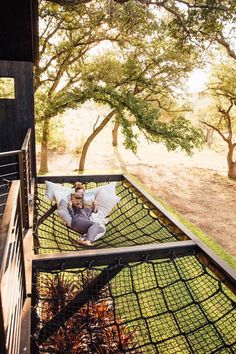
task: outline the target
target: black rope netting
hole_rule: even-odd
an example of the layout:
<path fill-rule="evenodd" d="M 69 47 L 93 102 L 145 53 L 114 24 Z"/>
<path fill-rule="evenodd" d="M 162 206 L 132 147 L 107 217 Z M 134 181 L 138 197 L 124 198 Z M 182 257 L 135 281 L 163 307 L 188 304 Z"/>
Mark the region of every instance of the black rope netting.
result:
<path fill-rule="evenodd" d="M 131 186 L 122 181 L 117 182 L 116 192 L 120 199 L 118 205 L 114 208 L 109 216 L 109 222 L 106 226 L 106 233 L 104 237 L 94 243 L 94 248 L 105 248 L 130 246 L 154 243 L 172 242 L 178 240 L 178 234 L 172 230 L 171 225 L 165 223 L 155 213 L 156 209 L 147 205 L 140 197 L 137 191 Z M 56 209 L 47 217 L 47 213 L 53 205 L 49 202 L 47 202 L 44 196 L 45 192 L 45 186 L 38 184 L 36 193 L 35 208 L 37 219 L 35 223 L 37 226 L 37 221 L 43 218 L 43 222 L 34 230 L 35 237 L 38 241 L 38 246 L 37 253 L 48 253 L 70 251 L 84 249 L 84 246 L 81 247 L 77 242 L 78 234 L 63 224 L 57 213 Z M 86 184 L 86 189 L 97 187 L 103 183 L 97 183 L 91 182 Z"/>
<path fill-rule="evenodd" d="M 63 353 L 77 354 L 81 353 L 108 354 L 116 353 L 179 354 L 236 353 L 236 307 L 235 298 L 213 274 L 193 256 L 132 263 L 122 266 L 119 262 L 111 267 L 93 267 L 77 269 L 67 271 L 41 272 L 35 272 L 35 321 L 34 345 L 40 353 Z M 114 271 L 117 265 L 119 271 Z M 104 286 L 104 276 L 107 280 Z"/>

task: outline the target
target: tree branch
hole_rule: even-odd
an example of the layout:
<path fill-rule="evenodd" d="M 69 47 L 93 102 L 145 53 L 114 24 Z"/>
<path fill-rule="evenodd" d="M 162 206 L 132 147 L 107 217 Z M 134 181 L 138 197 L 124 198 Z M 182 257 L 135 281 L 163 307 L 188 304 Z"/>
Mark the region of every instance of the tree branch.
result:
<path fill-rule="evenodd" d="M 226 40 L 222 32 L 221 31 L 215 39 L 216 41 L 217 42 L 225 48 L 229 56 L 235 60 L 236 60 L 236 52 L 231 48 L 229 43 Z"/>
<path fill-rule="evenodd" d="M 46 48 L 50 39 L 51 38 L 52 38 L 59 29 L 63 21 L 61 20 L 59 21 L 58 21 L 54 29 L 49 33 L 48 33 L 46 37 L 44 37 L 44 34 L 40 35 L 40 39 L 41 38 L 43 39 L 43 43 L 41 48 L 39 52 L 39 56 L 41 57 L 45 51 Z M 50 23 L 48 23 L 47 27 L 49 27 Z"/>
<path fill-rule="evenodd" d="M 228 139 L 226 138 L 225 137 L 220 130 L 213 125 L 204 121 L 199 121 L 202 123 L 216 131 L 222 138 L 222 139 L 228 143 Z"/>
<path fill-rule="evenodd" d="M 93 126 L 93 131 L 95 131 L 96 127 L 97 124 L 100 118 L 100 116 L 99 114 Z"/>
<path fill-rule="evenodd" d="M 220 107 L 218 108 L 219 112 L 224 116 L 222 117 L 225 117 L 227 125 L 229 136 L 229 140 L 232 141 L 233 133 L 232 128 L 232 124 L 230 114 L 230 112 L 234 104 L 234 102 L 231 98 L 230 100 L 230 104 L 227 110 L 224 110 L 224 109 Z"/>

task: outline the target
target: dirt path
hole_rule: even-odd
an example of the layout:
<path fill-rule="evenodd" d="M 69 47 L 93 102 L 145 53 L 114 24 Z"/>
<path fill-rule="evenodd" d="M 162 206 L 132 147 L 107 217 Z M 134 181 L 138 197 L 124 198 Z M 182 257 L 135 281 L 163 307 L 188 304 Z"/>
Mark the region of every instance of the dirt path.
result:
<path fill-rule="evenodd" d="M 167 203 L 180 214 L 207 234 L 213 238 L 226 250 L 235 257 L 236 255 L 236 217 L 235 219 L 236 203 L 234 197 L 236 194 L 236 183 L 230 182 L 224 177 L 210 170 L 197 168 L 188 168 L 181 166 L 176 166 L 170 169 L 162 165 L 157 165 L 153 167 L 146 166 L 144 163 L 137 166 L 129 166 L 135 176 L 157 196 Z M 146 170 L 146 176 L 141 171 Z"/>

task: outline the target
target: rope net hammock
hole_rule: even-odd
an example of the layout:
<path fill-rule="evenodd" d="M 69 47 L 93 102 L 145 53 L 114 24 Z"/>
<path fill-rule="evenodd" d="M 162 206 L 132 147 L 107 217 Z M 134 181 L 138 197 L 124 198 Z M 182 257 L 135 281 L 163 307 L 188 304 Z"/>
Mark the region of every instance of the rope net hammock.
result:
<path fill-rule="evenodd" d="M 120 201 L 109 216 L 109 222 L 106 226 L 106 233 L 104 237 L 94 243 L 92 248 L 107 248 L 131 246 L 154 243 L 160 243 L 177 241 L 179 237 L 178 233 L 173 231 L 171 225 L 162 221 L 160 217 L 156 214 L 156 209 L 147 205 L 140 197 L 137 193 L 136 189 L 122 181 L 117 182 L 116 192 L 120 199 Z M 36 252 L 40 254 L 80 250 L 84 250 L 84 246 L 79 245 L 77 241 L 79 235 L 64 224 L 58 216 L 55 208 L 48 216 L 47 213 L 53 205 L 44 199 L 45 190 L 45 184 L 38 184 L 36 189 L 35 214 L 36 215 L 34 236 L 37 241 Z M 87 190 L 102 185 L 102 183 L 89 182 L 85 184 Z M 39 223 L 40 218 L 43 221 Z"/>
<path fill-rule="evenodd" d="M 34 320 L 34 353 L 74 354 L 78 353 L 109 354 L 117 353 L 178 354 L 236 353 L 236 305 L 235 298 L 223 284 L 203 265 L 193 256 L 187 256 L 180 258 L 174 257 L 162 260 L 156 260 L 131 263 L 109 267 L 100 266 L 49 272 L 36 271 L 34 281 L 35 289 Z M 124 192 L 121 185 L 121 193 Z"/>
<path fill-rule="evenodd" d="M 35 205 L 36 210 L 34 231 L 36 256 L 33 265 L 33 289 L 32 293 L 33 309 L 32 321 L 33 333 L 32 349 L 34 353 L 75 354 L 181 354 L 236 353 L 236 296 L 215 275 L 208 263 L 203 261 L 197 252 L 196 243 L 192 240 L 184 241 L 188 237 L 167 217 L 161 212 L 155 204 L 126 178 L 117 182 L 116 191 L 120 201 L 110 214 L 105 236 L 94 243 L 93 252 L 87 252 L 85 247 L 78 244 L 77 239 L 79 235 L 64 224 L 58 216 L 55 205 L 45 200 L 45 184 L 37 183 Z M 105 183 L 101 182 L 86 182 L 86 189 L 94 188 Z M 121 251 L 124 246 L 140 246 L 132 248 Z M 176 251 L 181 247 L 181 252 Z"/>

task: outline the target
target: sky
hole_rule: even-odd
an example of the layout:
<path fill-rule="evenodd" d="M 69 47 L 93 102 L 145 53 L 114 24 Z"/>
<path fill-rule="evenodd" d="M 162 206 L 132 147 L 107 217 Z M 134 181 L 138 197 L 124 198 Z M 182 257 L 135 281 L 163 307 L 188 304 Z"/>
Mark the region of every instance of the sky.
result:
<path fill-rule="evenodd" d="M 206 82 L 208 78 L 209 74 L 205 71 L 203 69 L 199 69 L 197 68 L 193 70 L 189 77 L 186 84 L 188 89 L 190 93 L 196 93 L 200 92 L 204 90 L 206 86 Z"/>

